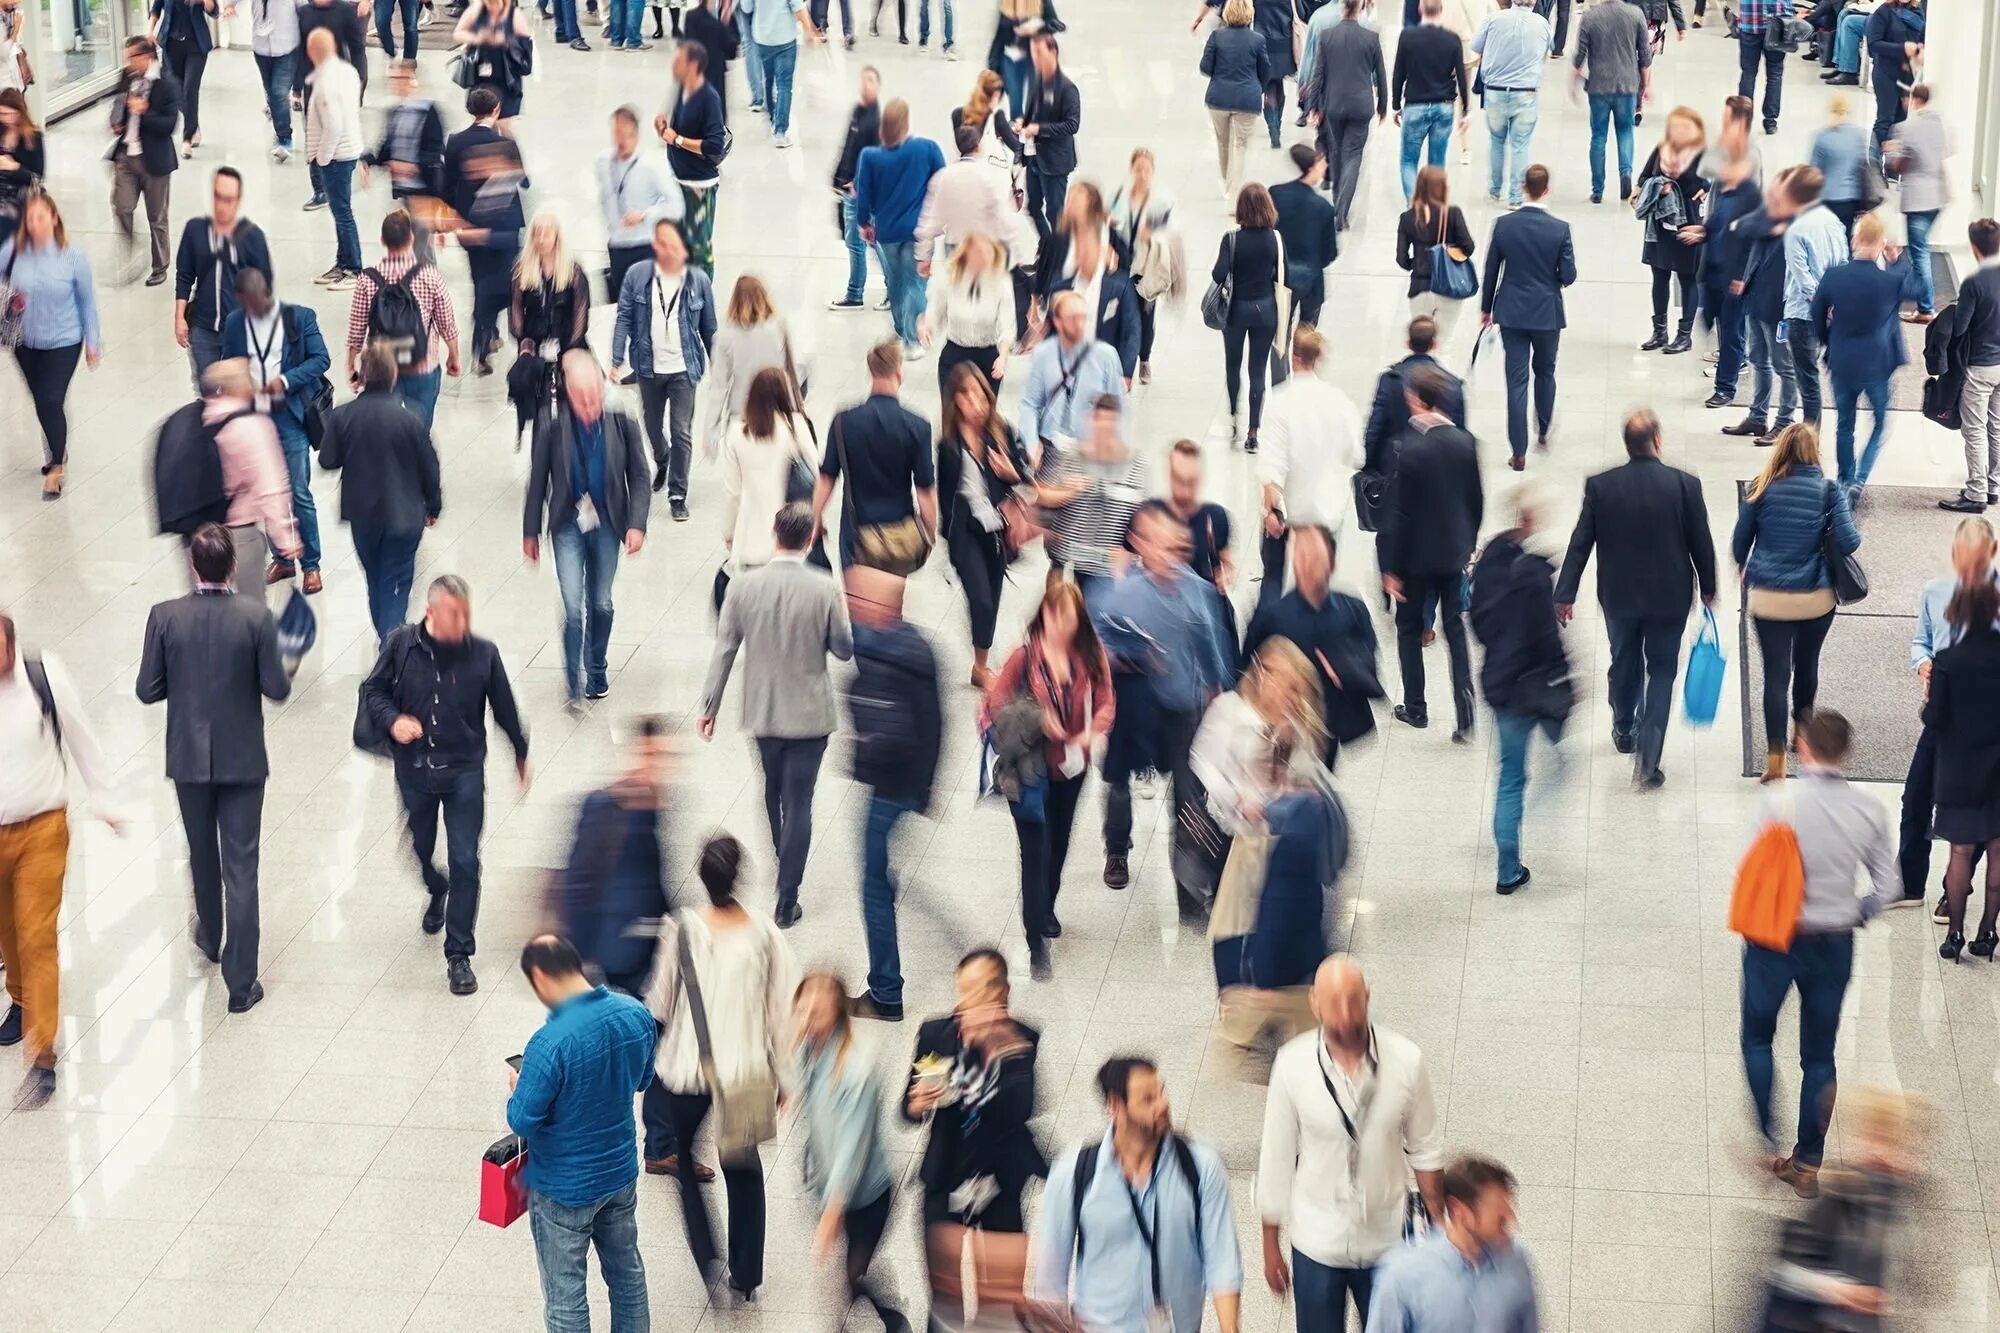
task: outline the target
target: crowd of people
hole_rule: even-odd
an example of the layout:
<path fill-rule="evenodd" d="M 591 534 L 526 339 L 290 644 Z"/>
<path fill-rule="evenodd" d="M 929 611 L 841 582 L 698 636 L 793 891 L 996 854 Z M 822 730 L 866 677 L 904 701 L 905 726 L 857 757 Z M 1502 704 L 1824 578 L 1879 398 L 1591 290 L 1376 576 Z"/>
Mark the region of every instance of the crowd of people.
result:
<path fill-rule="evenodd" d="M 1681 105 L 1657 115 L 1659 142 L 1634 152 L 1669 33 L 1685 37 L 1677 2 L 1207 0 L 1193 19 L 1229 221 L 1202 294 L 1183 241 L 1185 210 L 1158 182 L 1156 151 L 1140 147 L 1109 198 L 1079 171 L 1084 101 L 1050 0 L 999 0 L 989 61 L 948 123 L 924 125 L 865 68 L 829 182 L 849 270 L 832 312 L 866 310 L 871 255 L 894 334 L 864 349 L 868 395 L 841 409 L 808 406 L 785 303 L 761 275 L 715 282 L 717 211 L 737 134 L 727 67 L 737 59 L 776 149 L 789 149 L 799 45 L 830 36 L 826 0 L 672 0 L 671 86 L 663 110 L 621 106 L 594 180 L 609 263 L 599 287 L 578 257 L 586 240 L 526 205 L 522 115 L 536 28 L 517 0 L 454 7 L 464 124 L 420 86 L 416 36 L 429 6 L 376 0 L 390 102 L 379 139 L 363 134 L 369 7 L 331 0 L 256 5 L 251 48 L 266 97 L 274 164 L 302 115 L 311 194 L 333 223 L 331 266 L 312 280 L 347 294 L 346 337 L 333 345 L 245 211 L 243 168 L 215 168 L 205 210 L 167 248 L 173 174 L 205 147 L 199 112 L 215 0 L 155 0 L 108 116 L 116 271 L 173 279 L 172 326 L 198 400 L 160 427 L 154 469 L 157 521 L 185 550 L 188 594 L 153 608 L 136 692 L 166 707 L 165 761 L 183 824 L 198 950 L 220 968 L 230 1012 L 262 999 L 257 854 L 269 766 L 262 705 L 285 697 L 327 580 L 313 465 L 339 473 L 377 657 L 358 692 L 355 746 L 388 758 L 454 996 L 479 987 L 475 968 L 490 719 L 528 783 L 530 742 L 500 645 L 474 634 L 468 583 L 434 577 L 411 620 L 417 554 L 447 480 L 432 437 L 442 380 L 501 373 L 526 447 L 521 555 L 555 565 L 566 707 L 585 717 L 611 691 L 620 562 L 644 560 L 654 495 L 689 519 L 697 448 L 718 465 L 726 556 L 714 575 L 715 644 L 693 721 L 711 741 L 732 683 L 756 746 L 777 886 L 769 917 L 745 906 L 750 854 L 727 832 L 698 850 L 699 900 L 675 902 L 662 852 L 675 724 L 640 707 L 616 777 L 584 802 L 547 926 L 519 955 L 549 1020 L 525 1041 L 504 1116 L 526 1162 L 521 1174 L 550 1330 L 586 1327 L 591 1247 L 623 1333 L 646 1328 L 637 1179 L 675 1178 L 689 1251 L 713 1299 L 748 1303 L 764 1282 L 765 1168 L 782 1109 L 804 1146 L 818 1250 L 890 1330 L 1049 1319 L 1092 1330 L 1239 1328 L 1244 1277 L 1228 1177 L 1216 1148 L 1178 1129 L 1158 1066 L 1135 1054 L 1096 1072 L 1106 1132 L 1052 1157 L 1035 1128 L 1037 1034 L 1012 1009 L 1003 948 L 970 951 L 949 1014 L 923 1022 L 896 1111 L 926 1129 L 919 1172 L 928 1296 L 870 1276 L 896 1201 L 884 1122 L 886 1090 L 855 1021 L 903 1022 L 893 834 L 936 807 L 948 728 L 976 733 L 982 797 L 1005 801 L 1029 978 L 1060 972 L 1066 865 L 1093 770 L 1103 787 L 1102 886 L 1135 883 L 1134 787 L 1161 782 L 1182 920 L 1214 953 L 1217 1032 L 1253 1066 L 1268 1057 L 1255 1205 L 1264 1277 L 1310 1333 L 1536 1328 L 1533 1266 L 1513 1239 L 1516 1181 L 1504 1164 L 1447 1151 L 1422 1048 L 1371 1018 L 1360 966 L 1338 950 L 1333 903 L 1350 845 L 1338 760 L 1382 719 L 1428 728 L 1427 649 L 1443 638 L 1454 742 L 1496 728 L 1495 893 L 1529 886 L 1524 801 L 1537 734 L 1553 742 L 1577 719 L 1572 621 L 1588 566 L 1609 640 L 1610 739 L 1631 758 L 1635 800 L 1668 782 L 1664 758 L 1687 626 L 1721 592 L 1701 482 L 1669 464 L 1661 417 L 1634 409 L 1621 424 L 1627 461 L 1587 481 L 1560 554 L 1538 477 L 1493 492 L 1442 342 L 1471 318 L 1505 361 L 1507 467 L 1518 474 L 1554 445 L 1572 235 L 1534 140 L 1551 57 L 1588 97 L 1590 201 L 1601 206 L 1614 170 L 1651 278 L 1651 333 L 1638 350 L 1682 356 L 1710 332 L 1721 430 L 1770 450 L 1748 484 L 1729 546 L 1762 660 L 1760 826 L 1791 836 L 1795 893 L 1777 938 L 1743 929 L 1742 1057 L 1771 1175 L 1817 1198 L 1836 1088 L 1835 1044 L 1855 936 L 1876 914 L 1927 900 L 1932 841 L 1948 844 L 1939 955 L 1994 957 L 2000 870 L 1965 932 L 1973 871 L 2000 838 L 2000 222 L 1968 230 L 1979 265 L 1947 303 L 1933 281 L 1929 232 L 1944 202 L 1946 148 L 1922 78 L 1922 3 L 1723 6 L 1742 55 L 1714 137 Z M 1895 836 L 1843 763 L 1856 743 L 1846 718 L 1817 705 L 1836 608 L 1860 594 L 1868 489 L 1906 325 L 1928 326 L 1929 371 L 1959 388 L 1967 476 L 1950 572 L 1924 588 L 1912 666 L 1923 685 L 1922 726 Z M 0 615 L 0 933 L 10 1002 L 0 1044 L 27 1043 L 30 1111 L 54 1095 L 69 766 L 101 795 L 112 785 L 75 684 Z M 44 145 L 0 4 L 0 271 L 14 300 L 3 323 L 42 437 L 44 500 L 60 501 L 77 363 L 106 354 L 90 260 L 43 184 Z M 1364 414 L 1325 378 L 1328 275 L 1349 231 L 1371 126 L 1394 114 L 1398 267 L 1409 274 L 1408 356 L 1389 366 Z M 1204 447 L 1132 438 L 1162 318 L 1191 296 L 1221 338 L 1231 446 L 1256 455 L 1255 559 L 1204 490 Z M 866 981 L 801 972 L 790 939 L 812 909 L 813 794 L 836 732 L 866 793 L 859 910 Z M 1753 131 L 1776 132 L 1788 53 L 1810 40 L 1844 85 L 1863 45 L 1874 64 L 1871 129 L 1851 123 L 1843 93 L 1805 161 L 1767 172 Z M 1866 1236 L 1838 1238 L 1878 1259 L 1903 1176 L 1893 1104 L 1859 1103 L 1847 1172 L 1827 1169 L 1828 1195 L 1880 1202 Z M 951 569 L 966 604 L 975 704 L 953 699 L 937 652 L 905 614 L 906 585 L 935 561 Z M 1770 1282 L 1773 1315 L 1880 1310 L 1883 1273 L 1865 1262 L 1831 1274 L 1781 1262 Z M 1776 1127 L 1773 1037 L 1789 990 L 1800 990 L 1798 1133 L 1788 1149 Z M 1487 203 L 1500 211 L 1483 236 L 1451 199 L 1475 101 L 1488 125 Z M 1334 584 L 1373 533 L 1381 606 L 1391 614 L 1396 696 L 1379 662 L 1376 609 Z M 1018 636 L 1000 622 L 1004 584 L 1025 556 L 1048 561 Z M 1283 147 L 1288 79 L 1297 89 L 1290 179 L 1254 180 L 1258 128 Z M 611 0 L 604 35 L 614 50 L 644 51 L 643 5 Z M 357 185 L 387 176 L 391 204 L 365 254 Z M 936 356 L 936 422 L 906 402 L 906 367 Z M 439 253 L 456 246 L 470 274 L 468 339 Z M 711 1139 L 727 1204 L 721 1241 L 701 1189 Z M 556 0 L 555 39 L 589 49 L 573 0 Z M 1834 403 L 1834 467 L 1822 463 L 1823 374 Z M 973 16 L 941 0 L 942 55 Z M 611 306 L 608 356 L 589 337 L 591 309 Z M 928 46 L 929 0 L 918 0 L 918 46 Z"/>

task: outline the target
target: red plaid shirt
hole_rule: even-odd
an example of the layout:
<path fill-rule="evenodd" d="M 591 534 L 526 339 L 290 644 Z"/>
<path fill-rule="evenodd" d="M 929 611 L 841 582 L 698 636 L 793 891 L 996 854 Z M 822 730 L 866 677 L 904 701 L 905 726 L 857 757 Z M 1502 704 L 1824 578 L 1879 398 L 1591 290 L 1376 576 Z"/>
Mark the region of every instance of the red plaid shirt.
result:
<path fill-rule="evenodd" d="M 425 325 L 432 338 L 424 362 L 411 373 L 427 372 L 436 365 L 436 340 L 456 340 L 458 333 L 454 310 L 442 279 L 434 265 L 427 264 L 420 267 L 409 285 L 424 311 Z M 373 277 L 365 271 L 356 277 L 352 293 L 347 343 L 350 354 L 359 352 L 365 343 L 377 285 Z M 374 267 L 386 281 L 393 282 L 400 278 L 417 262 L 413 254 L 384 254 Z"/>

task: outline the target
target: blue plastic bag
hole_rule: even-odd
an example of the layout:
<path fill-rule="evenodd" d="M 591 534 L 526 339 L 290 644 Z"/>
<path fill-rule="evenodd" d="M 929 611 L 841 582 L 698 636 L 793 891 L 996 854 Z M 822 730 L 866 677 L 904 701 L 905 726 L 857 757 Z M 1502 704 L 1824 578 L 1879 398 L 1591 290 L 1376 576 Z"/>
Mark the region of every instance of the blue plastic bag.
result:
<path fill-rule="evenodd" d="M 1684 681 L 1683 704 L 1684 713 L 1691 726 L 1706 727 L 1713 723 L 1717 715 L 1726 669 L 1726 660 L 1722 651 L 1717 623 L 1712 608 L 1704 608 L 1704 621 L 1690 652 Z"/>

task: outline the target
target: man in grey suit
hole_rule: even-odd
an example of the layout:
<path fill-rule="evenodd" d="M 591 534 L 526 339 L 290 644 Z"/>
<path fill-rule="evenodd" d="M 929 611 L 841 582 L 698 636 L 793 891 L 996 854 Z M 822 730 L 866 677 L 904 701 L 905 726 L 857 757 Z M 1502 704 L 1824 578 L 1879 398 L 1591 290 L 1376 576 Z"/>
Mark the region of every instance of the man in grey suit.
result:
<path fill-rule="evenodd" d="M 1326 187 L 1335 197 L 1338 230 L 1347 229 L 1371 118 L 1388 119 L 1387 77 L 1379 34 L 1358 22 L 1361 0 L 1341 0 L 1344 16 L 1319 41 L 1308 86 L 1301 87 L 1301 99 L 1313 124 L 1319 127 L 1320 150 L 1327 163 Z"/>
<path fill-rule="evenodd" d="M 787 929 L 802 916 L 798 894 L 811 841 L 813 793 L 827 740 L 837 720 L 826 655 L 849 661 L 853 656 L 852 634 L 844 600 L 831 574 L 807 564 L 804 557 L 815 525 L 809 506 L 799 502 L 780 509 L 773 527 L 778 551 L 770 562 L 733 580 L 722 606 L 715 648 L 702 702 L 699 730 L 704 740 L 712 739 L 719 707 L 739 650 L 747 650 L 742 705 L 744 726 L 756 740 L 764 772 L 766 808 L 779 861 L 776 923 Z"/>
<path fill-rule="evenodd" d="M 245 1013 L 264 996 L 257 977 L 259 938 L 258 865 L 262 803 L 268 770 L 261 699 L 285 700 L 292 685 L 281 664 L 273 615 L 260 603 L 234 594 L 235 547 L 228 529 L 211 522 L 196 530 L 188 544 L 196 586 L 187 596 L 157 604 L 149 615 L 135 693 L 142 703 L 167 702 L 166 773 L 174 783 L 188 843 L 196 914 L 194 942 L 206 957 L 221 964 L 231 1013 Z"/>

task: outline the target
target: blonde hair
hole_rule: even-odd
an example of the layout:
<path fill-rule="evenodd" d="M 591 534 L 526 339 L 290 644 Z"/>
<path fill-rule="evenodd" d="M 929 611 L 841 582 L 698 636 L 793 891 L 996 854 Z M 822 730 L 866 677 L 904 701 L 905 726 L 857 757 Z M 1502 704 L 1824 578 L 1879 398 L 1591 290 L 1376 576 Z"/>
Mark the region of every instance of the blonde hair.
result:
<path fill-rule="evenodd" d="M 767 287 L 760 278 L 752 274 L 745 274 L 739 277 L 733 289 L 727 313 L 728 321 L 734 325 L 746 328 L 755 327 L 775 317 L 777 312 Z"/>
<path fill-rule="evenodd" d="M 1254 23 L 1255 11 L 1253 0 L 1227 0 L 1222 10 L 1222 23 L 1227 26 L 1249 26 Z"/>
<path fill-rule="evenodd" d="M 844 1064 L 854 1040 L 850 1013 L 846 1000 L 846 984 L 839 974 L 831 971 L 822 970 L 808 973 L 801 979 L 794 993 L 794 1009 L 802 1008 L 810 992 L 823 990 L 835 998 L 832 1007 L 835 1016 L 834 1028 L 830 1041 L 835 1050 L 834 1072 L 837 1078 L 844 1070 Z"/>
<path fill-rule="evenodd" d="M 1788 475 L 1797 467 L 1820 465 L 1819 444 L 1816 428 L 1806 422 L 1797 422 L 1784 429 L 1778 436 L 1765 466 L 1748 490 L 1748 499 L 1757 500 L 1776 481 Z"/>
<path fill-rule="evenodd" d="M 1861 215 L 1856 221 L 1852 238 L 1852 246 L 1857 247 L 1866 246 L 1881 247 L 1886 241 L 1886 228 L 1879 214 L 1874 212 L 1869 212 Z"/>
<path fill-rule="evenodd" d="M 1289 737 L 1281 731 L 1273 739 L 1283 764 L 1294 747 L 1304 745 L 1317 755 L 1327 734 L 1322 713 L 1322 697 L 1317 674 L 1306 655 L 1288 639 L 1274 637 L 1266 640 L 1256 653 L 1238 688 L 1239 695 L 1263 716 L 1281 703 L 1276 691 L 1281 685 L 1290 685 L 1290 707 L 1277 723 L 1292 733 Z"/>
<path fill-rule="evenodd" d="M 1827 102 L 1829 123 L 1835 125 L 1847 123 L 1851 113 L 1851 102 L 1845 94 L 1837 93 L 1829 98 Z"/>
<path fill-rule="evenodd" d="M 882 112 L 880 124 L 880 133 L 882 145 L 887 148 L 899 147 L 909 136 L 910 112 L 907 101 L 899 98 L 887 103 Z"/>
<path fill-rule="evenodd" d="M 993 259 L 992 272 L 1003 274 L 1006 267 L 1006 253 L 998 241 L 982 232 L 970 231 L 962 239 L 947 261 L 948 280 L 955 285 L 963 281 L 969 265 L 969 257 L 976 244 L 985 245 Z"/>
<path fill-rule="evenodd" d="M 559 285 L 566 284 L 572 272 L 573 264 L 560 221 L 552 211 L 541 211 L 534 217 L 514 267 L 515 284 L 521 291 L 529 291 L 540 286 L 545 279 Z M 550 261 L 550 271 L 545 275 L 541 258 L 534 241 L 535 233 L 545 227 L 554 233 L 555 244 Z"/>

